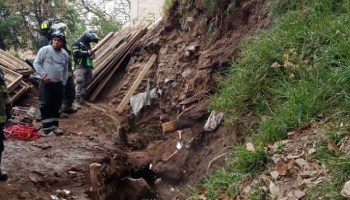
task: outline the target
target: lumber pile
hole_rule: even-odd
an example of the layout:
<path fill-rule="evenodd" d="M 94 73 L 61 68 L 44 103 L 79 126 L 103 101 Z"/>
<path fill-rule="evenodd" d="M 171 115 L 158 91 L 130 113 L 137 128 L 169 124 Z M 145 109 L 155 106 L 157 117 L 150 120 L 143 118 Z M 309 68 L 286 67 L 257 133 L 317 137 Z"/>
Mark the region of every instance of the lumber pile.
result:
<path fill-rule="evenodd" d="M 22 80 L 25 77 L 27 77 L 34 72 L 33 70 L 28 64 L 12 55 L 0 49 L 0 66 L 2 70 L 4 73 L 5 82 L 6 82 L 9 94 L 13 102 L 17 101 L 19 98 L 31 88 L 31 85 Z"/>
<path fill-rule="evenodd" d="M 24 76 L 28 76 L 32 74 L 34 71 L 28 64 L 12 55 L 11 54 L 0 49 L 0 65 L 2 65 L 2 66 L 18 73 Z"/>
<path fill-rule="evenodd" d="M 20 97 L 31 88 L 31 85 L 23 81 L 23 76 L 20 74 L 3 66 L 4 65 L 0 65 L 1 69 L 3 70 L 4 74 L 5 81 L 8 89 L 9 94 L 12 100 L 12 102 L 14 102 L 20 98 L 18 97 Z"/>
<path fill-rule="evenodd" d="M 94 61 L 93 77 L 87 88 L 87 92 L 90 101 L 94 101 L 114 75 L 135 46 L 136 42 L 144 36 L 147 31 L 147 27 L 139 27 L 132 29 L 124 29 L 123 31 L 110 33 L 97 44 L 94 48 L 95 53 L 96 57 Z"/>

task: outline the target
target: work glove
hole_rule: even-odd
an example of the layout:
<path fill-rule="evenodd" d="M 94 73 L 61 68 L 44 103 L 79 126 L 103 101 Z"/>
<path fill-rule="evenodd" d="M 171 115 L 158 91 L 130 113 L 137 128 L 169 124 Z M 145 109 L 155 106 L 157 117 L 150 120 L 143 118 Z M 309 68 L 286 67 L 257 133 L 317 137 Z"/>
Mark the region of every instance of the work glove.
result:
<path fill-rule="evenodd" d="M 11 119 L 12 115 L 12 111 L 11 113 L 12 109 L 12 105 L 6 105 L 6 109 L 5 109 L 7 120 Z"/>
<path fill-rule="evenodd" d="M 88 50 L 88 53 L 91 58 L 94 58 L 95 56 L 95 52 L 91 50 Z"/>

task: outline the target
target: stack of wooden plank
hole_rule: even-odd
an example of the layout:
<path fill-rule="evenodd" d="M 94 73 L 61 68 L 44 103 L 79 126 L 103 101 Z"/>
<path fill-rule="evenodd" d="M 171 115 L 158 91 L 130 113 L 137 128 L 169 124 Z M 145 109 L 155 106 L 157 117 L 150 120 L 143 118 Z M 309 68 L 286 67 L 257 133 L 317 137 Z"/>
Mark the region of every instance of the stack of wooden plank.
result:
<path fill-rule="evenodd" d="M 4 51 L 0 49 L 0 66 L 4 73 L 5 77 L 5 81 L 7 85 L 10 97 L 14 103 L 20 97 L 27 91 L 31 88 L 31 85 L 23 81 L 23 77 L 27 77 L 28 76 L 34 72 L 32 68 L 27 64 L 21 60 Z"/>
<path fill-rule="evenodd" d="M 28 64 L 12 55 L 11 54 L 0 49 L 0 64 L 5 67 L 20 74 L 24 76 L 27 76 L 31 75 L 34 71 Z"/>
<path fill-rule="evenodd" d="M 107 35 L 104 39 L 100 41 L 94 49 L 96 57 L 94 60 L 94 66 L 93 75 L 92 79 L 87 88 L 87 92 L 89 96 L 89 101 L 94 101 L 103 89 L 111 79 L 126 58 L 133 49 L 135 45 L 135 43 L 143 37 L 147 31 L 147 27 L 139 27 L 132 29 L 124 29 L 123 31 L 111 33 Z"/>

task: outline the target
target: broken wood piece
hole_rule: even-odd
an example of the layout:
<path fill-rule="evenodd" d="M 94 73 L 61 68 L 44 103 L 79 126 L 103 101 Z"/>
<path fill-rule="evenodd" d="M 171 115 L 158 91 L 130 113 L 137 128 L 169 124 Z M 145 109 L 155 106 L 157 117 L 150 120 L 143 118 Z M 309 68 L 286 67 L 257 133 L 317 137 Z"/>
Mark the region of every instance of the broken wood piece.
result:
<path fill-rule="evenodd" d="M 185 109 L 177 116 L 177 119 L 179 119 L 182 115 L 195 107 L 197 105 L 192 105 L 192 106 Z"/>
<path fill-rule="evenodd" d="M 199 93 L 187 99 L 186 99 L 178 104 L 183 105 L 189 104 L 194 102 L 199 101 L 204 97 L 206 92 L 204 93 Z"/>
<path fill-rule="evenodd" d="M 166 162 L 170 161 L 172 157 L 174 157 L 178 152 L 178 150 L 175 150 L 171 155 L 164 160 L 162 161 Z"/>
<path fill-rule="evenodd" d="M 173 121 L 169 122 L 162 123 L 162 128 L 163 134 L 175 131 L 176 129 L 176 123 Z"/>
<path fill-rule="evenodd" d="M 147 30 L 150 31 L 151 31 L 157 27 L 158 27 L 159 24 L 163 21 L 163 17 L 158 18 L 157 20 L 147 27 Z"/>
<path fill-rule="evenodd" d="M 102 200 L 101 196 L 99 192 L 99 188 L 101 185 L 98 181 L 97 172 L 101 167 L 101 165 L 97 163 L 93 163 L 89 165 L 90 176 L 91 184 L 90 191 L 92 195 L 92 199 L 95 200 Z"/>
<path fill-rule="evenodd" d="M 124 97 L 122 101 L 119 105 L 117 109 L 117 112 L 121 113 L 124 109 L 124 108 L 129 101 L 131 97 L 138 87 L 142 80 L 144 78 L 148 71 L 155 62 L 157 58 L 157 55 L 155 54 L 153 54 L 146 65 L 142 70 L 128 92 L 127 93 L 125 97 Z"/>

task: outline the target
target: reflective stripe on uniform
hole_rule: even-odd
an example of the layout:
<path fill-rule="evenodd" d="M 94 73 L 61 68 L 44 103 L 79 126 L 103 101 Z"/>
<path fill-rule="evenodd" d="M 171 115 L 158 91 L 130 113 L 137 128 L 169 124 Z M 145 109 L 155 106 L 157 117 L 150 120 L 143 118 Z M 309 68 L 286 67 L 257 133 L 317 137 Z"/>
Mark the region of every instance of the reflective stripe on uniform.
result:
<path fill-rule="evenodd" d="M 53 126 L 49 126 L 51 127 L 43 128 L 42 128 L 44 131 L 49 130 L 55 129 L 55 127 Z"/>
<path fill-rule="evenodd" d="M 51 118 L 43 120 L 42 119 L 42 123 L 49 123 L 53 122 L 57 122 L 60 120 L 57 118 Z"/>
<path fill-rule="evenodd" d="M 48 26 L 47 23 L 42 23 L 41 25 L 41 29 L 45 29 L 49 27 Z"/>

